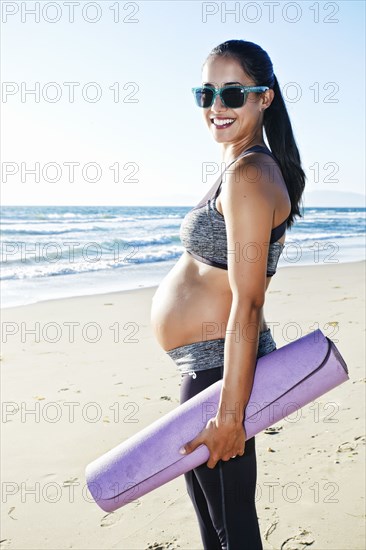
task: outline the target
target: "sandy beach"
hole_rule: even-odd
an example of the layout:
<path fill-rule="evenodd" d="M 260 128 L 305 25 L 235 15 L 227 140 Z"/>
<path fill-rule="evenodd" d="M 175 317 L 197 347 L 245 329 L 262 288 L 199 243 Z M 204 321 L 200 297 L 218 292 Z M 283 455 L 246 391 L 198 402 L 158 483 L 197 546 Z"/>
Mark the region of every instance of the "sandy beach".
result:
<path fill-rule="evenodd" d="M 1 378 L 2 385 L 1 460 L 2 485 L 1 548 L 17 549 L 115 549 L 134 550 L 161 549 L 200 550 L 202 546 L 194 510 L 187 494 L 183 476 L 107 515 L 95 504 L 86 488 L 84 473 L 87 464 L 178 405 L 180 377 L 173 362 L 155 340 L 150 324 L 151 301 L 155 287 L 128 291 L 53 300 L 2 310 L 2 343 Z M 318 328 L 335 342 L 348 365 L 350 380 L 303 408 L 297 417 L 277 424 L 278 432 L 273 435 L 262 433 L 256 437 L 258 472 L 257 508 L 264 548 L 280 550 L 357 550 L 365 547 L 365 264 L 358 262 L 281 268 L 273 279 L 266 296 L 265 316 L 278 347 Z"/>

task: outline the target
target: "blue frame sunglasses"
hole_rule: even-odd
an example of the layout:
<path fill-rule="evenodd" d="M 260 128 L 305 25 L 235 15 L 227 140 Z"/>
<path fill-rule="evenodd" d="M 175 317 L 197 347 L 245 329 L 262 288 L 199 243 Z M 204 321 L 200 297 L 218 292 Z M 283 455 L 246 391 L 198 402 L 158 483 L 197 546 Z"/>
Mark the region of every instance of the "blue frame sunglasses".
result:
<path fill-rule="evenodd" d="M 215 100 L 216 96 L 220 96 L 221 101 L 226 107 L 234 109 L 242 107 L 246 102 L 249 92 L 262 93 L 270 88 L 266 86 L 250 86 L 234 85 L 232 86 L 227 86 L 220 88 L 216 88 L 212 86 L 194 87 L 192 90 L 197 106 L 206 109 L 211 107 Z"/>

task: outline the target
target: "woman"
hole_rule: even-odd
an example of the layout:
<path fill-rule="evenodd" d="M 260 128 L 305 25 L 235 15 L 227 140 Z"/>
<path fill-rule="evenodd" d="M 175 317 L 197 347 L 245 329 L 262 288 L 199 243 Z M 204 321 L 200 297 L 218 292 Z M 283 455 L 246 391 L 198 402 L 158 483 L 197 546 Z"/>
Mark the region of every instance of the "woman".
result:
<path fill-rule="evenodd" d="M 260 550 L 262 546 L 255 504 L 256 474 L 255 437 L 247 441 L 243 423 L 246 405 L 250 397 L 257 358 L 277 348 L 263 315 L 265 294 L 284 245 L 285 231 L 294 223 L 295 215 L 300 216 L 299 204 L 305 183 L 305 177 L 286 108 L 268 54 L 256 44 L 240 40 L 230 40 L 214 48 L 204 63 L 202 71 L 203 87 L 192 89 L 196 102 L 213 137 L 221 146 L 226 169 L 224 177 L 215 183 L 199 204 L 186 215 L 181 226 L 181 239 L 186 249 L 176 264 L 161 283 L 153 298 L 151 316 L 152 325 L 159 343 L 174 361 L 181 373 L 180 399 L 182 403 L 218 380 L 223 379 L 219 406 L 216 416 L 209 419 L 204 430 L 184 446 L 183 452 L 189 453 L 203 443 L 209 448 L 210 456 L 207 462 L 185 474 L 187 490 L 196 512 L 204 548 L 208 550 Z M 266 148 L 263 137 L 263 126 L 271 149 Z"/>

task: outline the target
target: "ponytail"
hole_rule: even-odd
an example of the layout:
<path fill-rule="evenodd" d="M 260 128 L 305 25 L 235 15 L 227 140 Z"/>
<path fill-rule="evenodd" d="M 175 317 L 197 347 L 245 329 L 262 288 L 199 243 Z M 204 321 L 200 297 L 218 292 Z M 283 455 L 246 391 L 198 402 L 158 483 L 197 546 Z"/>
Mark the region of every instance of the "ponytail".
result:
<path fill-rule="evenodd" d="M 269 145 L 272 152 L 278 161 L 284 178 L 292 205 L 287 227 L 291 227 L 295 220 L 295 216 L 303 217 L 299 207 L 305 185 L 306 176 L 301 166 L 301 161 L 287 110 L 276 76 L 274 74 L 274 83 L 272 87 L 274 94 L 274 98 L 269 108 L 264 111 L 264 127 Z"/>

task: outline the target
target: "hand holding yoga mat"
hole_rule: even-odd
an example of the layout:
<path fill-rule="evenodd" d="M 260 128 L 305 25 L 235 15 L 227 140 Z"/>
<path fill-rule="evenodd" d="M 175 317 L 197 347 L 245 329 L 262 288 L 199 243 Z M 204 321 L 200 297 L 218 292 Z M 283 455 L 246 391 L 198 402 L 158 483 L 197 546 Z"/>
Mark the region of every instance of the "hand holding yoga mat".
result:
<path fill-rule="evenodd" d="M 179 450 L 184 444 L 193 439 L 204 429 L 209 419 L 217 414 L 222 384 L 221 379 L 204 390 L 89 464 L 86 468 L 86 479 L 89 490 L 96 503 L 106 512 L 111 512 L 207 461 L 209 457 L 209 449 L 203 444 L 187 455 L 180 455 Z M 246 408 L 244 424 L 247 440 L 349 379 L 347 365 L 333 342 L 318 329 L 262 357 L 257 360 L 252 391 Z"/>

